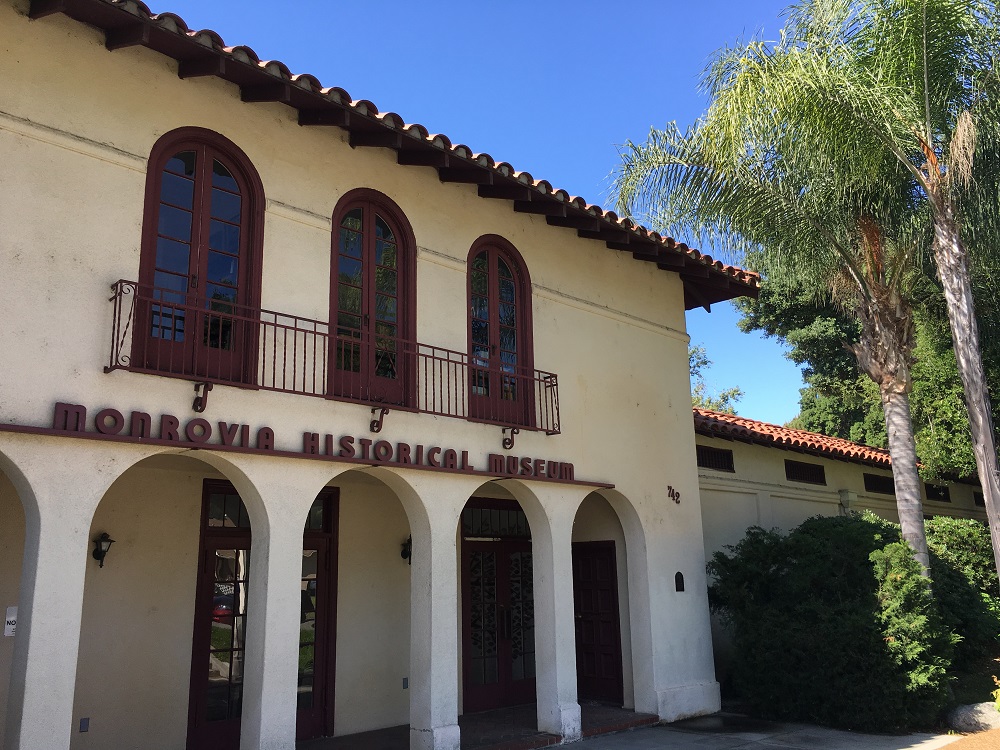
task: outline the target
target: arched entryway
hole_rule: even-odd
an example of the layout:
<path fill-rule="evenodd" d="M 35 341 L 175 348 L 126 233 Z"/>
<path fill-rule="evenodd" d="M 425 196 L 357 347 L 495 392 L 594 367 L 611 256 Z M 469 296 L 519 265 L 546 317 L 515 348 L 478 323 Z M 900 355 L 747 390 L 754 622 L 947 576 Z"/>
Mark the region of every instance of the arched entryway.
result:
<path fill-rule="evenodd" d="M 412 534 L 407 514 L 396 492 L 371 472 L 352 470 L 339 475 L 334 482 L 339 495 L 336 610 L 334 708 L 333 734 L 339 736 L 408 724 L 410 709 L 409 669 L 410 657 L 410 560 L 402 556 L 404 545 Z"/>
<path fill-rule="evenodd" d="M 503 488 L 493 485 L 483 487 L 465 505 L 459 523 L 459 552 L 461 596 L 460 617 L 462 692 L 463 713 L 469 713 L 531 703 L 535 700 L 536 681 L 533 578 L 533 561 L 530 524 L 518 501 Z"/>
<path fill-rule="evenodd" d="M 627 549 L 624 530 L 616 512 L 606 498 L 596 492 L 588 495 L 578 509 L 574 522 L 572 541 L 574 606 L 578 699 L 581 703 L 592 702 L 633 708 L 635 702 L 633 690 L 628 585 Z"/>
<path fill-rule="evenodd" d="M 4 736 L 7 712 L 7 701 L 14 647 L 14 628 L 7 624 L 8 613 L 16 619 L 16 610 L 19 597 L 25 537 L 25 515 L 19 494 L 7 474 L 0 467 L 0 615 L 4 615 L 4 631 L 0 641 L 0 741 Z"/>

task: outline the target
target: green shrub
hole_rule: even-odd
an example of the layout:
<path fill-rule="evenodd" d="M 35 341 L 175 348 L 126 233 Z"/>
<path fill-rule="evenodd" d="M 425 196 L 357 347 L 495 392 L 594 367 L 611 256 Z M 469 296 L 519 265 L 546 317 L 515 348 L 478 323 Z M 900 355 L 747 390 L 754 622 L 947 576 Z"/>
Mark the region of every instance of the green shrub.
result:
<path fill-rule="evenodd" d="M 811 518 L 787 535 L 752 527 L 742 542 L 713 557 L 708 569 L 714 580 L 709 592 L 712 605 L 728 625 L 736 646 L 731 685 L 752 713 L 763 717 L 805 721 L 866 731 L 896 731 L 931 726 L 947 703 L 947 673 L 956 640 L 940 615 L 924 579 L 893 525 L 872 517 Z"/>

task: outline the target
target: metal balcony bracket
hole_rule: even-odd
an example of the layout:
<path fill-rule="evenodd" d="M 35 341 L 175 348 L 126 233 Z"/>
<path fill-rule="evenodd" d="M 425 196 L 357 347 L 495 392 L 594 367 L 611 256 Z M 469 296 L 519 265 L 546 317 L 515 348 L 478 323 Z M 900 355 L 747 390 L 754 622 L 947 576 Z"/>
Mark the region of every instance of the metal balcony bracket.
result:
<path fill-rule="evenodd" d="M 386 408 L 373 407 L 371 411 L 373 418 L 370 424 L 370 431 L 374 433 L 378 433 L 382 432 L 384 419 L 390 410 Z M 376 416 L 376 411 L 379 414 Z"/>
<path fill-rule="evenodd" d="M 208 382 L 194 383 L 195 397 L 193 401 L 192 408 L 195 412 L 200 413 L 204 412 L 207 408 L 208 394 L 213 388 L 213 384 Z"/>
<path fill-rule="evenodd" d="M 520 430 L 518 428 L 503 428 L 502 431 L 503 436 L 502 445 L 505 450 L 509 450 L 513 449 L 515 441 L 515 435 L 519 434 Z M 510 435 L 506 436 L 509 429 Z"/>

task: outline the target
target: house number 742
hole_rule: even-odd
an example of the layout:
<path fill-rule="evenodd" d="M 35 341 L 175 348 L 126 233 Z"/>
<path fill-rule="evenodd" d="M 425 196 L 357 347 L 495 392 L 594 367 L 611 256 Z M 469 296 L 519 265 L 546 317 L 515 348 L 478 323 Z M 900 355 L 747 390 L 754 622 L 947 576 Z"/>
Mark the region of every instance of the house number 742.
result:
<path fill-rule="evenodd" d="M 678 504 L 680 503 L 681 493 L 677 490 L 672 487 L 673 486 L 668 486 L 668 497 L 676 503 Z"/>

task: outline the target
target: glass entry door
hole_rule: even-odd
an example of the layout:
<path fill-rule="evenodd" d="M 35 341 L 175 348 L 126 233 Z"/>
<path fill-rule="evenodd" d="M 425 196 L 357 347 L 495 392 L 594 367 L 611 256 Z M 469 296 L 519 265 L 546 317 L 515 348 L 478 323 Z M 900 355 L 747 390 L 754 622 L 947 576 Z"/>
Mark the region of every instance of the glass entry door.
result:
<path fill-rule="evenodd" d="M 464 711 L 468 713 L 533 702 L 535 698 L 535 657 L 532 554 L 529 528 L 523 513 L 516 505 L 497 501 L 482 501 L 485 505 L 498 507 L 467 507 L 463 514 L 463 538 L 462 547 Z"/>
<path fill-rule="evenodd" d="M 188 740 L 188 750 L 235 750 L 239 745 L 247 623 L 251 537 L 250 521 L 240 497 L 227 482 L 205 481 L 202 535 L 193 638 Z"/>

